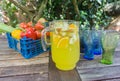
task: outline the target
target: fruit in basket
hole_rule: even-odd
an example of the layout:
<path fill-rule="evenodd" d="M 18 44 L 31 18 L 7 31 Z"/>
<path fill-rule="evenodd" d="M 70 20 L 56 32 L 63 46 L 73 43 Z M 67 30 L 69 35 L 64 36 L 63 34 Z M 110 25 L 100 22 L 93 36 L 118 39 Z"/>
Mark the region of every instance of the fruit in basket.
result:
<path fill-rule="evenodd" d="M 37 39 L 40 39 L 41 37 L 41 32 L 37 31 L 35 31 L 36 35 L 37 35 Z"/>
<path fill-rule="evenodd" d="M 36 30 L 43 30 L 44 28 L 44 26 L 39 22 L 37 22 L 34 27 L 35 27 Z"/>
<path fill-rule="evenodd" d="M 21 32 L 20 36 L 22 37 L 20 38 L 26 37 L 26 33 L 25 32 Z"/>
<path fill-rule="evenodd" d="M 27 25 L 28 27 L 32 27 L 32 22 L 28 22 Z"/>
<path fill-rule="evenodd" d="M 32 22 L 27 22 L 29 23 L 23 22 L 19 24 L 21 25 L 19 25 L 22 31 L 20 36 L 21 38 L 25 37 L 30 38 L 34 40 L 42 38 L 41 37 L 41 32 L 44 28 L 44 26 L 42 22 L 40 21 L 39 21 L 33 26 Z M 50 36 L 50 34 L 48 31 L 46 35 L 49 36 Z"/>
<path fill-rule="evenodd" d="M 29 23 L 23 22 L 22 23 L 21 22 L 19 26 L 24 29 L 31 27 L 32 27 L 32 22 L 27 22 Z"/>
<path fill-rule="evenodd" d="M 18 40 L 22 37 L 20 36 L 22 31 L 19 29 L 15 29 L 17 30 L 13 30 L 11 33 L 11 36 L 16 39 Z"/>
<path fill-rule="evenodd" d="M 37 39 L 37 34 L 35 32 L 34 28 L 30 27 L 31 28 L 27 28 L 24 30 L 26 31 L 21 33 L 21 37 L 27 36 L 25 37 L 30 38 L 32 39 L 35 40 Z"/>
<path fill-rule="evenodd" d="M 24 29 L 27 28 L 28 28 L 28 27 L 27 23 L 23 22 L 21 24 L 20 22 L 20 27 Z"/>

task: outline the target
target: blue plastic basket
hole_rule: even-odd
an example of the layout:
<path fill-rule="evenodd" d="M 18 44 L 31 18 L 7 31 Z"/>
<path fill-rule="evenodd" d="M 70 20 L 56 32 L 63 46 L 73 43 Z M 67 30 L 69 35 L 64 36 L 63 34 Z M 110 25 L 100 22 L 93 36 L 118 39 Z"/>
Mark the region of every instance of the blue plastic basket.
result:
<path fill-rule="evenodd" d="M 40 39 L 36 40 L 33 40 L 29 38 L 23 37 L 25 38 L 20 39 L 20 41 L 17 40 L 13 38 L 10 34 L 11 33 L 6 33 L 8 41 L 8 44 L 10 48 L 14 49 L 14 50 L 19 52 L 24 58 L 28 59 L 36 56 L 43 53 L 44 52 L 46 52 L 42 49 L 41 40 Z M 47 52 L 49 49 L 50 48 L 47 48 Z"/>

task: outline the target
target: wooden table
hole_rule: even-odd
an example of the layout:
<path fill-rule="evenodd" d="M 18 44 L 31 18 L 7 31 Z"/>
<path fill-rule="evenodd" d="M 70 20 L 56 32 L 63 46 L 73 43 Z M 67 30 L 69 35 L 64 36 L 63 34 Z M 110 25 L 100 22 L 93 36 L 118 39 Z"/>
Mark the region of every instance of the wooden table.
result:
<path fill-rule="evenodd" d="M 89 61 L 82 58 L 83 54 L 81 54 L 81 58 L 77 65 L 76 69 L 72 70 L 73 71 L 68 71 L 66 72 L 58 70 L 55 66 L 50 57 L 50 59 L 49 60 L 49 56 L 48 52 L 45 53 L 31 59 L 25 59 L 17 52 L 9 48 L 8 49 L 7 41 L 5 37 L 0 35 L 0 81 L 120 81 L 120 43 L 118 46 L 116 50 L 115 49 L 115 54 L 114 63 L 111 65 L 106 65 L 99 63 L 99 61 L 101 58 L 101 56 L 95 56 L 95 60 Z"/>
<path fill-rule="evenodd" d="M 24 57 L 20 56 L 22 55 L 12 49 L 8 48 L 7 40 L 6 40 L 5 36 L 1 36 L 0 34 L 0 81 L 48 81 L 48 62 L 49 62 L 48 58 L 49 60 L 48 56 L 48 52 L 47 52 L 43 54 L 28 60 L 23 58 Z"/>

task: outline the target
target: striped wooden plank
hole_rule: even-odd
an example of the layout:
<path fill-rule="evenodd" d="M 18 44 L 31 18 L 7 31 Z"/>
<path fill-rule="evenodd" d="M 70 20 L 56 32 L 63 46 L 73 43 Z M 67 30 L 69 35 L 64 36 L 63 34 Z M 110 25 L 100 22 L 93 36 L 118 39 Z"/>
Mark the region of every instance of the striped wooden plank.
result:
<path fill-rule="evenodd" d="M 17 76 L 19 75 L 15 76 L 3 77 L 0 78 L 0 81 L 49 81 L 48 78 L 48 73 L 42 73 L 44 74 L 36 73 L 35 74 L 31 74 L 21 75 Z"/>
<path fill-rule="evenodd" d="M 32 74 L 37 73 L 42 74 L 48 72 L 48 64 L 47 63 L 45 64 L 35 64 L 29 65 L 25 65 L 19 66 L 21 65 L 17 66 L 13 66 L 5 67 L 0 67 L 0 77 L 6 77 L 19 75 Z"/>
<path fill-rule="evenodd" d="M 44 58 L 37 58 L 33 59 L 35 58 L 31 59 L 22 59 L 18 60 L 20 59 L 14 60 L 6 60 L 0 61 L 0 67 L 6 67 L 13 66 L 17 66 L 28 65 L 37 64 L 41 64 L 48 63 L 48 59 L 50 58 L 46 57 Z"/>
<path fill-rule="evenodd" d="M 96 68 L 82 69 L 78 70 L 78 72 L 83 81 L 95 81 L 96 80 L 101 81 L 105 79 L 109 79 L 120 78 L 120 66 L 114 66 L 110 67 L 96 67 L 98 68 L 94 67 Z"/>
<path fill-rule="evenodd" d="M 0 61 L 3 60 L 7 60 L 5 59 L 10 60 L 14 60 L 18 59 L 21 60 L 19 59 L 24 60 L 25 59 L 21 54 L 17 53 L 14 53 L 10 54 L 6 54 L 8 55 L 4 54 L 0 54 Z M 49 57 L 47 56 L 50 55 L 46 52 L 44 53 L 43 53 L 35 57 L 34 58 L 34 59 L 39 58 Z"/>

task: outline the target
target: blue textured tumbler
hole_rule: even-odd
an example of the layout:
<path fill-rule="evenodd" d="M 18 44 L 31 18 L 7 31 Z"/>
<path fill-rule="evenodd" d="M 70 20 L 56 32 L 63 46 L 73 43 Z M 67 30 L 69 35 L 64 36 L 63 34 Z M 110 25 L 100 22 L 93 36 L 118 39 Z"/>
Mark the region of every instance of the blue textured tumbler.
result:
<path fill-rule="evenodd" d="M 84 43 L 84 56 L 83 57 L 88 60 L 93 60 L 94 58 L 93 46 L 94 42 L 93 44 L 92 30 L 84 30 L 84 35 L 83 39 Z"/>
<path fill-rule="evenodd" d="M 92 32 L 93 44 L 93 51 L 95 55 L 101 55 L 103 51 L 102 46 L 101 39 L 103 30 L 97 30 L 93 29 Z"/>

